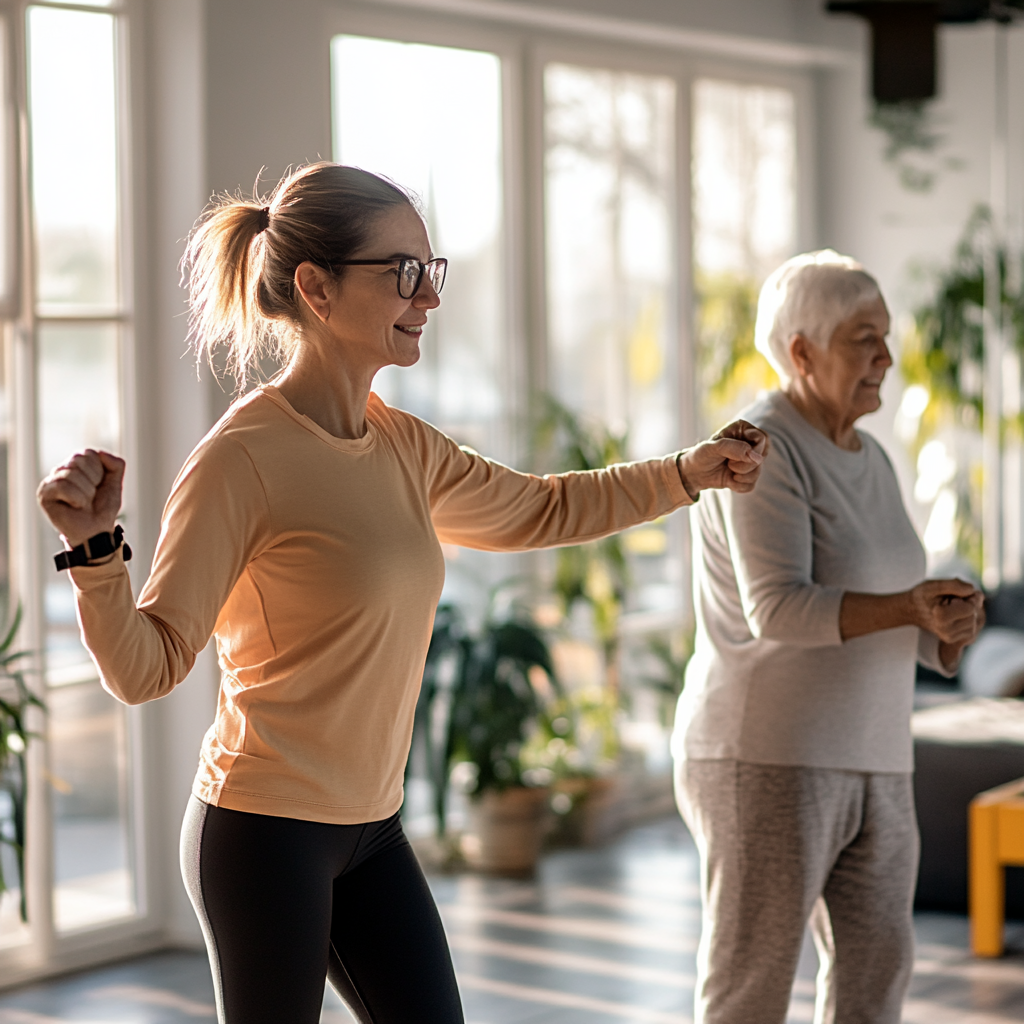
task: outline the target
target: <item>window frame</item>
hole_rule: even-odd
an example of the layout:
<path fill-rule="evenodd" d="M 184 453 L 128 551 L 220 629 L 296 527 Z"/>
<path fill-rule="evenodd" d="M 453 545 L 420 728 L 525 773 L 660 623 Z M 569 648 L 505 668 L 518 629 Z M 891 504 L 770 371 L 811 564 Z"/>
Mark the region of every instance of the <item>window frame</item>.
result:
<path fill-rule="evenodd" d="M 18 646 L 33 651 L 43 651 L 45 631 L 43 611 L 43 556 L 54 542 L 36 506 L 35 491 L 38 481 L 37 332 L 44 323 L 115 324 L 118 332 L 118 386 L 122 452 L 135 465 L 139 428 L 136 404 L 137 365 L 135 328 L 142 284 L 135 272 L 135 253 L 141 251 L 138 209 L 139 181 L 134 142 L 139 136 L 139 87 L 130 74 L 130 50 L 140 24 L 136 0 L 120 0 L 102 5 L 47 0 L 0 2 L 0 15 L 7 23 L 6 43 L 13 142 L 10 151 L 14 220 L 8 241 L 16 254 L 16 301 L 0 311 L 0 320 L 11 396 L 9 488 L 11 504 L 11 591 L 25 610 Z M 30 146 L 27 17 L 30 6 L 110 15 L 114 20 L 115 87 L 118 184 L 118 305 L 111 309 L 65 315 L 38 309 L 35 300 L 35 259 Z M 146 797 L 149 779 L 142 748 L 147 716 L 144 708 L 125 708 L 128 835 L 136 912 L 131 916 L 60 934 L 55 928 L 52 800 L 47 779 L 48 752 L 45 740 L 30 745 L 26 884 L 29 909 L 28 941 L 0 949 L 0 970 L 6 986 L 161 946 L 162 942 L 152 884 L 151 849 L 145 838 L 153 832 Z M 139 505 L 138 481 L 128 478 L 122 515 L 129 524 L 135 522 Z M 45 690 L 41 672 L 29 680 Z M 132 564 L 133 583 L 145 568 Z M 45 716 L 39 716 L 35 728 L 45 732 Z"/>

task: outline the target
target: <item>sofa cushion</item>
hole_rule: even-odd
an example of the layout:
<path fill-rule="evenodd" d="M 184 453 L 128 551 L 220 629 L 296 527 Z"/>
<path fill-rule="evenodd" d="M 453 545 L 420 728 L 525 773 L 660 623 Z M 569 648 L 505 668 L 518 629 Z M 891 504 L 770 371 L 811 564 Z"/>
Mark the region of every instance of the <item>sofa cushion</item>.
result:
<path fill-rule="evenodd" d="M 1017 697 L 1024 691 L 1024 630 L 998 626 L 984 629 L 974 644 L 965 651 L 959 674 L 961 685 L 965 692 L 974 696 L 989 697 Z"/>

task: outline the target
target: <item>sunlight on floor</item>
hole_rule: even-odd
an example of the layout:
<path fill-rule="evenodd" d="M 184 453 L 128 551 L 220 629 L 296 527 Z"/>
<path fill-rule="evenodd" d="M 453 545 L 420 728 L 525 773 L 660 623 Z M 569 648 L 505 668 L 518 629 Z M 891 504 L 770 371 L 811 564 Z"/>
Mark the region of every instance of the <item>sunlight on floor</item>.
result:
<path fill-rule="evenodd" d="M 696 857 L 688 836 L 678 820 L 671 819 L 637 829 L 605 849 L 560 851 L 547 856 L 535 880 L 514 881 L 466 875 L 434 877 L 431 881 L 449 935 L 469 1024 L 684 1024 L 691 1019 L 695 948 L 700 925 Z M 215 1019 L 209 972 L 204 957 L 192 952 L 165 952 L 0 996 L 0 1024 L 179 1024 Z M 904 1024 L 1010 1024 L 1024 1019 L 1024 929 L 1015 925 L 1008 934 L 1010 954 L 997 961 L 975 961 L 967 952 L 967 922 L 958 916 L 926 914 L 917 916 L 918 954 Z M 810 1022 L 813 1016 L 815 956 L 807 942 L 794 987 L 788 1022 Z M 352 1019 L 333 991 L 326 992 L 321 1024 L 351 1024 Z"/>

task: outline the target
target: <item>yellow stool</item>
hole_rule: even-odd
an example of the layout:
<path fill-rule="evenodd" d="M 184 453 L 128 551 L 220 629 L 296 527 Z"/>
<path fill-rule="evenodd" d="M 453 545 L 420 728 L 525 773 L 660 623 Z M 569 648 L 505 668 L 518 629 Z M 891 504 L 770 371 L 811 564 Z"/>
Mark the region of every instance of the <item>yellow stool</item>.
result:
<path fill-rule="evenodd" d="M 1004 945 L 1005 883 L 1004 867 L 1009 866 L 1024 866 L 1024 778 L 978 794 L 971 803 L 969 813 L 969 895 L 971 946 L 973 954 L 980 957 L 997 957 L 1003 954 Z"/>

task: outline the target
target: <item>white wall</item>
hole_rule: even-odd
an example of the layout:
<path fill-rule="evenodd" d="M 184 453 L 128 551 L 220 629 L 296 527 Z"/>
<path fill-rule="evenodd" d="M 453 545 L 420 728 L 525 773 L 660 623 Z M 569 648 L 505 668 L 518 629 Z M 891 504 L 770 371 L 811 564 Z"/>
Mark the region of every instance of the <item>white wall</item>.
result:
<path fill-rule="evenodd" d="M 940 95 L 934 105 L 935 118 L 945 139 L 937 155 L 957 161 L 959 169 L 941 169 L 934 190 L 918 195 L 899 186 L 895 170 L 881 159 L 884 137 L 867 125 L 868 105 L 867 61 L 848 69 L 831 70 L 819 75 L 819 240 L 862 261 L 881 283 L 895 320 L 913 309 L 927 291 L 927 276 L 914 275 L 914 269 L 933 270 L 947 262 L 974 206 L 990 198 L 990 143 L 993 126 L 994 96 L 993 25 L 972 26 L 943 26 L 939 41 Z M 1013 201 L 1019 215 L 1022 200 L 1021 170 L 1024 152 L 1024 27 L 1011 29 L 1012 111 L 1011 152 L 1016 173 L 1011 175 Z M 907 499 L 920 528 L 926 511 L 912 500 L 913 470 L 904 447 L 892 437 L 891 427 L 901 385 L 896 368 L 889 375 L 883 395 L 883 410 L 863 423 L 881 438 L 895 459 Z M 894 331 L 894 355 L 898 359 L 899 340 Z"/>

